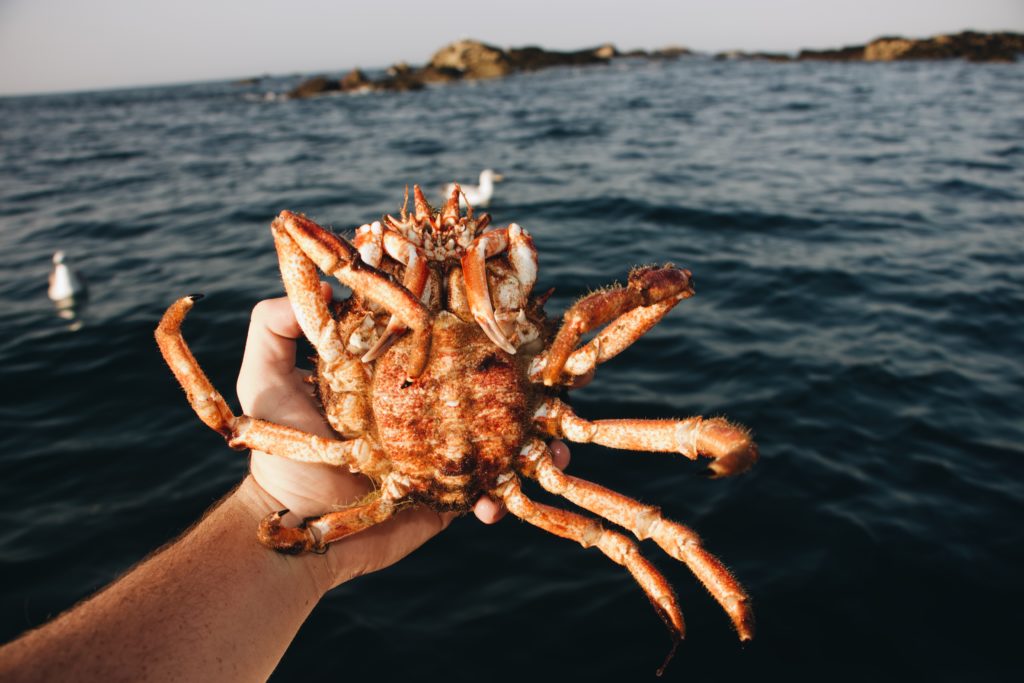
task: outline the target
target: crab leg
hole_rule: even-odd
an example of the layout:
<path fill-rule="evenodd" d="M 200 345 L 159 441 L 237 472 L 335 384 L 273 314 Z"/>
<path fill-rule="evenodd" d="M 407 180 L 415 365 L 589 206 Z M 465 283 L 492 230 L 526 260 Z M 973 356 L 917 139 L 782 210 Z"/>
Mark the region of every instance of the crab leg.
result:
<path fill-rule="evenodd" d="M 302 462 L 321 462 L 347 467 L 354 471 L 373 473 L 375 455 L 364 440 L 359 438 L 345 441 L 323 438 L 289 427 L 244 415 L 235 416 L 224 399 L 203 372 L 181 335 L 180 328 L 186 314 L 201 295 L 192 295 L 178 300 L 168 308 L 156 330 L 155 337 L 164 358 L 186 393 L 189 403 L 204 423 L 224 436 L 233 449 L 255 449 Z"/>
<path fill-rule="evenodd" d="M 363 263 L 355 247 L 302 216 L 284 210 L 271 226 L 280 259 L 283 278 L 290 298 L 293 290 L 319 290 L 308 282 L 309 269 L 297 266 L 303 254 L 323 271 L 333 276 L 359 294 L 379 303 L 413 331 L 414 344 L 407 371 L 410 378 L 416 378 L 422 373 L 428 358 L 432 317 L 428 309 L 410 291 L 393 280 L 389 275 Z M 308 334 L 305 324 L 312 323 L 313 333 L 318 333 L 323 325 L 331 322 L 327 307 L 320 299 L 318 309 L 306 317 L 306 323 L 296 310 L 300 326 Z"/>
<path fill-rule="evenodd" d="M 665 519 L 657 507 L 644 505 L 633 499 L 591 482 L 564 474 L 553 462 L 544 442 L 536 439 L 523 448 L 516 462 L 516 467 L 522 474 L 538 481 L 545 490 L 561 496 L 585 509 L 629 530 L 640 540 L 651 538 L 670 555 L 687 566 L 730 616 L 742 642 L 750 640 L 754 634 L 754 619 L 749 597 L 739 583 L 716 557 L 704 549 L 697 534 L 684 525 Z"/>
<path fill-rule="evenodd" d="M 598 364 L 606 362 L 626 349 L 636 340 L 652 328 L 678 303 L 678 299 L 673 298 L 647 306 L 641 306 L 627 312 L 615 319 L 597 334 L 591 341 L 570 354 L 563 369 L 573 378 L 579 377 L 593 371 Z"/>
<path fill-rule="evenodd" d="M 513 223 L 505 228 L 494 230 L 477 237 L 466 250 L 461 262 L 466 285 L 467 297 L 472 314 L 489 339 L 508 353 L 514 354 L 517 350 L 504 335 L 495 318 L 486 276 L 486 259 L 507 250 L 509 255 L 509 261 L 521 285 L 524 295 L 528 295 L 536 280 L 537 272 L 537 253 L 530 235 L 517 224 Z"/>
<path fill-rule="evenodd" d="M 236 419 L 225 401 L 203 372 L 180 332 L 180 328 L 185 316 L 197 300 L 201 299 L 204 295 L 196 294 L 177 299 L 165 312 L 155 332 L 156 341 L 166 362 L 186 393 L 188 401 L 201 420 L 212 429 L 220 433 L 227 438 L 231 437 Z"/>
<path fill-rule="evenodd" d="M 589 421 L 577 416 L 569 405 L 554 397 L 545 400 L 534 414 L 534 423 L 547 434 L 579 443 L 594 443 L 616 449 L 662 452 L 677 452 L 694 461 L 699 456 L 712 458 L 708 468 L 714 476 L 732 476 L 748 469 L 758 460 L 758 450 L 750 435 L 749 431 L 722 418 L 705 419 L 699 416 L 681 420 L 669 419 L 653 420 L 631 419 L 616 419 Z"/>
<path fill-rule="evenodd" d="M 563 381 L 562 372 L 567 369 L 571 375 L 585 374 L 597 364 L 619 353 L 652 327 L 680 301 L 694 295 L 690 272 L 670 266 L 658 267 L 650 266 L 636 269 L 630 273 L 627 286 L 618 286 L 593 293 L 581 299 L 565 313 L 562 326 L 547 353 L 539 356 L 531 376 L 540 378 L 547 387 Z M 582 335 L 610 321 L 614 321 L 587 345 L 574 354 L 575 348 Z M 571 364 L 567 364 L 571 356 L 575 356 Z"/>
<path fill-rule="evenodd" d="M 297 320 L 304 334 L 324 361 L 331 364 L 339 362 L 344 353 L 344 347 L 336 326 L 321 293 L 320 281 L 315 265 L 285 232 L 272 229 L 284 286 Z"/>
<path fill-rule="evenodd" d="M 396 508 L 392 500 L 378 493 L 370 502 L 305 520 L 300 527 L 286 527 L 281 525 L 281 519 L 289 510 L 273 512 L 261 521 L 258 531 L 258 539 L 264 546 L 285 554 L 297 554 L 309 551 L 324 552 L 329 544 L 385 521 L 395 513 Z"/>
<path fill-rule="evenodd" d="M 429 271 L 426 258 L 421 250 L 407 238 L 394 231 L 381 231 L 379 223 L 375 223 L 367 232 L 380 242 L 380 246 L 374 251 L 374 255 L 382 251 L 406 266 L 402 284 L 414 296 L 422 300 L 428 277 Z M 395 337 L 406 329 L 397 316 L 393 314 L 390 319 L 386 328 L 377 341 L 360 359 L 364 362 L 371 362 L 387 349 Z M 357 234 L 356 245 L 361 254 L 371 249 L 360 244 L 360 238 L 364 233 Z M 370 265 L 377 266 L 380 259 L 378 255 L 377 262 Z M 377 229 L 375 235 L 373 228 Z"/>
<path fill-rule="evenodd" d="M 667 581 L 648 560 L 641 555 L 636 544 L 622 534 L 606 529 L 597 521 L 578 514 L 544 505 L 531 500 L 522 493 L 517 477 L 512 475 L 493 490 L 492 495 L 504 501 L 509 511 L 515 516 L 548 532 L 579 543 L 585 548 L 595 546 L 610 559 L 627 569 L 644 591 L 673 637 L 673 649 L 665 663 L 670 659 L 678 642 L 685 634 L 685 624 L 674 592 Z"/>

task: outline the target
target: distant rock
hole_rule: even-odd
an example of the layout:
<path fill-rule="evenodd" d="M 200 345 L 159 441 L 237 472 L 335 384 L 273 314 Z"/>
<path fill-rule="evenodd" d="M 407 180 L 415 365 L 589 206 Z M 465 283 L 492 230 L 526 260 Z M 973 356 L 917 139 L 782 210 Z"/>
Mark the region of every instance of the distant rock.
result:
<path fill-rule="evenodd" d="M 680 57 L 694 55 L 693 51 L 688 48 L 681 46 L 665 46 L 665 47 L 657 49 L 648 53 L 649 58 L 658 59 L 676 59 Z"/>
<path fill-rule="evenodd" d="M 288 98 L 301 99 L 336 92 L 355 93 L 377 91 L 406 91 L 422 89 L 425 85 L 420 73 L 405 65 L 397 65 L 390 69 L 386 77 L 373 81 L 361 69 L 355 68 L 339 80 L 333 80 L 323 76 L 318 76 L 305 80 L 288 93 Z"/>
<path fill-rule="evenodd" d="M 295 99 L 301 99 L 321 95 L 326 93 L 340 91 L 341 87 L 340 82 L 321 75 L 304 80 L 297 86 L 288 92 L 288 98 Z"/>
<path fill-rule="evenodd" d="M 884 37 L 876 39 L 867 44 L 820 50 L 803 49 L 794 59 L 806 61 L 886 61 L 924 59 L 948 59 L 961 58 L 977 62 L 989 62 L 994 61 L 1013 62 L 1024 50 L 1024 35 L 1004 32 L 987 34 L 968 31 L 957 34 L 943 35 L 925 39 L 909 39 L 901 37 Z M 716 59 L 766 60 L 783 62 L 793 60 L 791 56 L 780 53 L 729 51 L 715 55 Z"/>
<path fill-rule="evenodd" d="M 986 33 L 967 31 L 957 34 L 941 35 L 924 39 L 912 39 L 896 36 L 880 37 L 863 46 L 852 46 L 834 50 L 803 50 L 797 57 L 802 60 L 862 61 L 933 60 L 960 58 L 975 62 L 1013 62 L 1024 50 L 1024 35 L 1010 32 Z"/>
<path fill-rule="evenodd" d="M 550 51 L 534 46 L 510 49 L 507 55 L 514 69 L 518 71 L 531 71 L 560 66 L 580 66 L 606 64 L 619 54 L 614 45 L 606 44 L 599 47 L 570 52 Z"/>
<path fill-rule="evenodd" d="M 474 40 L 461 40 L 442 48 L 434 55 L 426 68 L 437 70 L 442 73 L 455 72 L 468 79 L 485 79 L 505 76 L 518 72 L 526 72 L 560 66 L 581 66 L 605 64 L 620 54 L 612 44 L 575 51 L 553 51 L 534 46 L 528 46 L 506 50 Z"/>
<path fill-rule="evenodd" d="M 968 31 L 957 34 L 941 35 L 922 40 L 908 39 L 900 37 L 885 37 L 874 40 L 864 48 L 864 61 L 881 61 L 961 58 L 974 62 L 1014 62 L 1019 54 L 1024 53 L 1024 34 L 1004 32 L 998 33 L 982 33 Z"/>
<path fill-rule="evenodd" d="M 609 44 L 583 50 L 566 52 L 545 50 L 534 46 L 506 50 L 474 40 L 466 39 L 446 45 L 435 53 L 428 64 L 422 67 L 414 67 L 403 62 L 391 66 L 384 77 L 373 80 L 356 68 L 338 82 L 323 76 L 317 76 L 303 81 L 288 93 L 289 98 L 299 99 L 335 92 L 395 91 L 419 90 L 428 84 L 448 82 L 464 79 L 486 79 L 502 77 L 513 73 L 533 71 L 556 66 L 578 66 L 604 64 L 621 55 L 614 46 Z"/>
<path fill-rule="evenodd" d="M 463 73 L 457 69 L 445 67 L 435 67 L 427 65 L 415 71 L 416 76 L 424 83 L 434 83 L 449 82 L 463 78 Z"/>
<path fill-rule="evenodd" d="M 688 48 L 680 46 L 667 46 L 655 50 L 649 51 L 642 49 L 636 49 L 623 53 L 617 53 L 614 57 L 625 58 L 655 60 L 671 60 L 686 56 L 691 56 L 696 54 Z"/>
<path fill-rule="evenodd" d="M 472 40 L 461 40 L 445 46 L 436 52 L 427 66 L 439 70 L 453 70 L 458 72 L 464 77 L 470 79 L 487 79 L 505 76 L 513 72 L 515 68 L 507 53 L 496 47 Z"/>
<path fill-rule="evenodd" d="M 358 92 L 371 90 L 374 87 L 372 82 L 361 69 L 354 68 L 339 81 L 339 90 L 346 92 Z"/>
<path fill-rule="evenodd" d="M 860 46 L 850 46 L 836 49 L 822 50 L 801 50 L 796 58 L 799 60 L 849 61 L 863 61 L 865 46 Z"/>
<path fill-rule="evenodd" d="M 414 69 L 404 62 L 392 66 L 387 71 L 387 75 L 383 78 L 377 81 L 370 82 L 370 86 L 373 90 L 402 92 L 403 91 L 419 90 L 425 87 L 424 83 Z"/>
<path fill-rule="evenodd" d="M 418 67 L 404 63 L 394 64 L 380 79 L 372 79 L 356 68 L 338 81 L 319 75 L 303 81 L 287 94 L 289 98 L 306 98 L 334 92 L 399 91 L 419 90 L 430 84 L 469 79 L 489 79 L 554 67 L 600 65 L 621 57 L 649 59 L 673 59 L 693 54 L 687 47 L 671 46 L 651 51 L 635 50 L 622 54 L 611 44 L 575 51 L 553 51 L 534 46 L 504 49 L 475 40 L 465 39 L 448 44 L 436 52 L 427 65 Z M 943 35 L 925 39 L 910 39 L 892 36 L 878 38 L 867 44 L 822 50 L 803 50 L 795 57 L 787 53 L 731 51 L 715 54 L 717 60 L 756 60 L 778 62 L 799 60 L 856 61 L 881 61 L 961 58 L 977 62 L 1014 62 L 1024 50 L 1024 35 L 1016 33 L 983 33 L 968 31 L 957 34 Z"/>

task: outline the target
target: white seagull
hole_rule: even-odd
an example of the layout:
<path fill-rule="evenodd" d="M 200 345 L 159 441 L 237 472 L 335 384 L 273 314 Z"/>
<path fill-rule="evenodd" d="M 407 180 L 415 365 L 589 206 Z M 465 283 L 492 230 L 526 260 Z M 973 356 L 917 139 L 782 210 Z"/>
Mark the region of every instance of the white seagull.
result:
<path fill-rule="evenodd" d="M 473 207 L 488 207 L 494 192 L 494 183 L 503 180 L 503 176 L 490 169 L 485 169 L 479 175 L 479 185 L 460 185 L 464 196 L 460 196 L 460 204 L 466 201 Z M 445 198 L 449 198 L 456 184 L 452 183 L 445 186 Z"/>
<path fill-rule="evenodd" d="M 65 253 L 59 250 L 52 256 L 53 268 L 49 276 L 48 297 L 60 306 L 71 306 L 76 297 L 81 298 L 85 295 L 86 288 L 84 282 L 69 266 L 65 261 Z"/>

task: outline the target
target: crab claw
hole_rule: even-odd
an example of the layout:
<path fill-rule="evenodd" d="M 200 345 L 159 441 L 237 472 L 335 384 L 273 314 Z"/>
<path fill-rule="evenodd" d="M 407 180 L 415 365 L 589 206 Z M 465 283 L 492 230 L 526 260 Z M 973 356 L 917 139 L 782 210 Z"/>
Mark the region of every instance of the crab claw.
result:
<path fill-rule="evenodd" d="M 513 355 L 516 353 L 516 347 L 505 337 L 503 332 L 494 316 L 493 310 L 487 314 L 474 316 L 477 322 L 490 341 L 506 352 Z"/>
<path fill-rule="evenodd" d="M 286 509 L 269 514 L 261 521 L 258 530 L 258 539 L 263 545 L 280 553 L 294 555 L 313 550 L 314 551 L 320 550 L 320 545 L 311 528 L 304 525 L 300 527 L 285 527 L 281 525 L 281 518 L 290 511 Z"/>

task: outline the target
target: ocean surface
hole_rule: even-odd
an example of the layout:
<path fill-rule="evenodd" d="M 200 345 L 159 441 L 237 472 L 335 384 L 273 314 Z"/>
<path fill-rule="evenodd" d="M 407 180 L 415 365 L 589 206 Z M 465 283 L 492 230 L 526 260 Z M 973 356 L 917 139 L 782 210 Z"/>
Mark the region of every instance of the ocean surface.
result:
<path fill-rule="evenodd" d="M 232 399 L 249 314 L 256 301 L 283 293 L 268 224 L 282 208 L 303 212 L 343 234 L 400 206 L 405 184 L 420 183 L 436 201 L 445 182 L 471 182 L 485 166 L 505 174 L 490 210 L 497 225 L 518 222 L 532 233 L 541 255 L 538 289 L 557 288 L 546 309 L 553 317 L 586 292 L 623 278 L 634 264 L 672 261 L 693 271 L 697 293 L 572 397 L 576 410 L 586 418 L 727 415 L 754 430 L 762 459 L 747 475 L 712 482 L 684 458 L 574 445 L 571 472 L 641 499 L 694 528 L 754 596 L 759 635 L 743 647 L 722 611 L 689 573 L 650 542 L 641 547 L 678 590 L 690 633 L 665 675 L 667 680 L 1016 680 L 1024 668 L 1019 639 L 1024 587 L 1024 64 L 910 63 L 868 64 L 720 62 L 697 58 L 671 62 L 621 61 L 607 67 L 565 69 L 406 93 L 290 101 L 272 97 L 297 83 L 296 78 L 0 99 L 0 573 L 0 635 L 5 642 L 89 595 L 186 527 L 242 478 L 248 463 L 195 417 L 153 344 L 152 333 L 166 305 L 185 293 L 205 292 L 184 332 L 211 379 Z M 650 680 L 670 645 L 661 623 L 630 576 L 606 557 L 508 518 L 490 528 L 466 518 L 396 567 L 341 586 L 320 604 L 281 663 L 275 681 Z M 51 254 L 59 248 L 88 280 L 92 295 L 74 325 L 59 317 L 45 294 Z"/>

